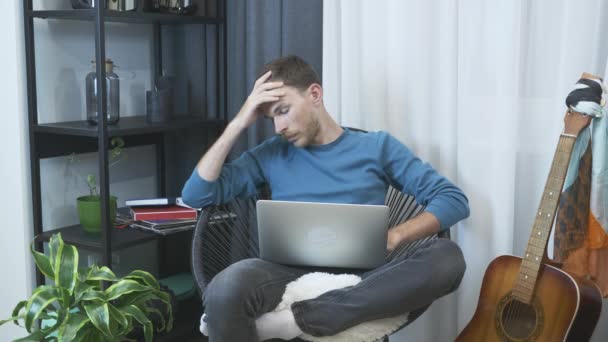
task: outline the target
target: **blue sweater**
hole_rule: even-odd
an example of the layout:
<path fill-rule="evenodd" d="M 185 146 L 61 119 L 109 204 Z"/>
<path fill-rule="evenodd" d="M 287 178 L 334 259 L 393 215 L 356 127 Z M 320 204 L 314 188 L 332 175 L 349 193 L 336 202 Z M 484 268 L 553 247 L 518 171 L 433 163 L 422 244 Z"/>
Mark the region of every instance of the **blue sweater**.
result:
<path fill-rule="evenodd" d="M 313 145 L 303 148 L 298 148 L 276 136 L 244 153 L 237 159 L 223 166 L 220 176 L 216 181 L 208 182 L 198 175 L 196 168 L 182 190 L 182 200 L 192 207 L 204 207 L 227 202 L 236 197 L 253 196 L 264 182 L 270 185 L 273 200 L 320 202 L 364 204 L 384 204 L 385 196 L 390 184 L 406 194 L 414 195 L 417 202 L 426 206 L 425 210 L 435 215 L 441 223 L 441 228 L 446 229 L 469 215 L 468 200 L 461 190 L 444 177 L 440 175 L 428 164 L 423 162 L 401 143 L 386 132 L 357 132 L 345 129 L 343 134 L 334 142 L 324 145 Z"/>

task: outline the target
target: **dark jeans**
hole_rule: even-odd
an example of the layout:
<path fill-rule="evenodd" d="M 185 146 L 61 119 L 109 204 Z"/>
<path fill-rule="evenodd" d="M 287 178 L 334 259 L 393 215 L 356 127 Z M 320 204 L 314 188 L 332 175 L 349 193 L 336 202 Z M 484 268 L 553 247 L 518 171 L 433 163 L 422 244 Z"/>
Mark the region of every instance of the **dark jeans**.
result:
<path fill-rule="evenodd" d="M 455 243 L 447 239 L 437 239 L 428 242 L 408 255 L 393 260 L 373 270 L 359 274 L 363 280 L 354 286 L 327 292 L 316 298 L 293 303 L 292 308 L 297 323 L 303 332 L 314 336 L 326 336 L 333 335 L 363 322 L 400 315 L 428 305 L 438 298 L 450 293 L 458 288 L 466 267 L 461 250 Z M 283 266 L 258 259 L 247 259 L 233 264 L 215 276 L 209 285 L 205 294 L 204 302 L 210 342 L 258 341 L 255 323 L 256 318 L 274 309 L 281 300 L 287 283 L 296 279 L 311 270 L 300 268 Z"/>

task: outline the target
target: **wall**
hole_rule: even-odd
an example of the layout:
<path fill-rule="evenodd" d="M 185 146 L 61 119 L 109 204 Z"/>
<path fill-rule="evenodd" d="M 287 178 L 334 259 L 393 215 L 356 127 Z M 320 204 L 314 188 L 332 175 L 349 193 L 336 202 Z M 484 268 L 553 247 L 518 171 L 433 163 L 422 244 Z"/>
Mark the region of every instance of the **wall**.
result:
<path fill-rule="evenodd" d="M 4 50 L 0 57 L 0 63 L 3 67 L 3 78 L 0 84 L 0 94 L 2 94 L 2 115 L 0 115 L 0 126 L 2 130 L 0 137 L 0 177 L 3 183 L 0 199 L 0 216 L 4 219 L 0 230 L 0 272 L 2 281 L 0 287 L 0 320 L 8 318 L 14 306 L 29 295 L 33 280 L 32 263 L 29 257 L 28 247 L 31 236 L 31 206 L 29 180 L 29 155 L 25 92 L 25 73 L 23 44 L 22 1 L 0 1 L 0 45 Z M 24 330 L 12 324 L 0 327 L 0 341 L 7 341 L 24 335 Z"/>

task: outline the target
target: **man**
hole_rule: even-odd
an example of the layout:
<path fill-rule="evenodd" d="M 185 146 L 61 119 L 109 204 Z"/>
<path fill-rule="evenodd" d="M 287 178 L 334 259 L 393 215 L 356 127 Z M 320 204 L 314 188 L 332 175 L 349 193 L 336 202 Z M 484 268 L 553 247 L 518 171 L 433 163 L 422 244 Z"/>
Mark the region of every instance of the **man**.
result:
<path fill-rule="evenodd" d="M 391 250 L 401 243 L 427 236 L 449 227 L 469 215 L 468 200 L 459 189 L 414 155 L 401 143 L 385 132 L 361 133 L 343 128 L 330 117 L 323 103 L 323 90 L 318 76 L 306 62 L 295 56 L 287 56 L 273 61 L 266 65 L 243 106 L 221 136 L 202 158 L 184 187 L 182 195 L 184 202 L 197 207 L 226 202 L 235 197 L 254 195 L 262 184 L 269 184 L 274 200 L 284 200 L 365 204 L 383 204 L 389 184 L 416 197 L 418 202 L 427 206 L 422 214 L 388 231 L 387 249 Z M 332 335 L 362 322 L 399 315 L 428 305 L 438 298 L 455 290 L 461 281 L 465 268 L 463 256 L 457 245 L 446 239 L 437 239 L 408 256 L 393 261 L 361 275 L 362 281 L 355 286 L 328 292 L 314 299 L 296 302 L 288 309 L 278 312 L 271 312 L 280 301 L 286 285 L 305 273 L 304 269 L 278 265 L 258 259 L 245 260 L 231 265 L 212 280 L 204 294 L 209 338 L 213 342 L 254 341 L 278 338 L 289 340 L 304 332 L 314 336 Z M 225 163 L 226 157 L 239 135 L 262 116 L 273 120 L 277 135 L 243 154 L 232 163 Z"/>

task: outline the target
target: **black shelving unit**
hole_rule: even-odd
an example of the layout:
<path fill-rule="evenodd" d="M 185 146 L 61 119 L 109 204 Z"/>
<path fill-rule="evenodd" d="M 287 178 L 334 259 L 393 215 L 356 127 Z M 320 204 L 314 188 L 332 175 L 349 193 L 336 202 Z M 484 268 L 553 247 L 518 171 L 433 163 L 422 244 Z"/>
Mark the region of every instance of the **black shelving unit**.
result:
<path fill-rule="evenodd" d="M 97 1 L 97 8 L 80 10 L 34 10 L 32 0 L 24 0 L 25 54 L 26 58 L 29 134 L 32 186 L 33 224 L 36 250 L 43 251 L 43 244 L 54 233 L 61 232 L 63 240 L 78 247 L 101 253 L 103 265 L 111 267 L 112 252 L 163 237 L 146 232 L 130 229 L 115 229 L 110 225 L 109 196 L 109 167 L 108 158 L 109 142 L 112 137 L 119 136 L 125 140 L 125 147 L 145 145 L 156 145 L 156 151 L 158 188 L 159 196 L 166 196 L 166 174 L 168 166 L 165 161 L 166 135 L 179 133 L 183 130 L 192 129 L 215 134 L 223 129 L 227 121 L 227 109 L 226 0 L 204 0 L 204 16 L 143 12 L 140 5 L 137 10 L 124 12 L 107 10 L 99 6 L 106 1 Z M 95 30 L 95 60 L 105 62 L 105 24 L 109 22 L 153 25 L 153 71 L 154 79 L 161 75 L 163 69 L 162 34 L 163 25 L 215 25 L 215 51 L 210 51 L 216 63 L 215 80 L 215 91 L 217 112 L 211 120 L 208 113 L 193 113 L 181 116 L 161 125 L 147 123 L 144 115 L 130 116 L 134 113 L 124 113 L 116 125 L 107 126 L 106 115 L 99 115 L 99 125 L 91 126 L 85 120 L 39 124 L 37 100 L 34 20 L 75 20 L 91 22 Z M 65 155 L 98 151 L 100 193 L 102 200 L 102 233 L 99 237 L 85 234 L 79 225 L 64 227 L 43 227 L 42 214 L 40 164 L 41 159 Z M 104 62 L 96 65 L 98 97 L 97 113 L 105 113 L 107 105 Z M 45 279 L 38 270 L 36 276 L 37 285 L 43 284 Z"/>
<path fill-rule="evenodd" d="M 177 24 L 224 24 L 225 18 L 217 16 L 212 17 L 206 16 L 192 16 L 164 13 L 156 13 L 136 11 L 116 11 L 104 10 L 103 15 L 105 22 L 142 23 Z M 80 9 L 78 10 L 31 10 L 27 11 L 27 16 L 35 18 L 50 19 L 85 20 L 91 21 L 96 19 L 97 9 Z"/>

